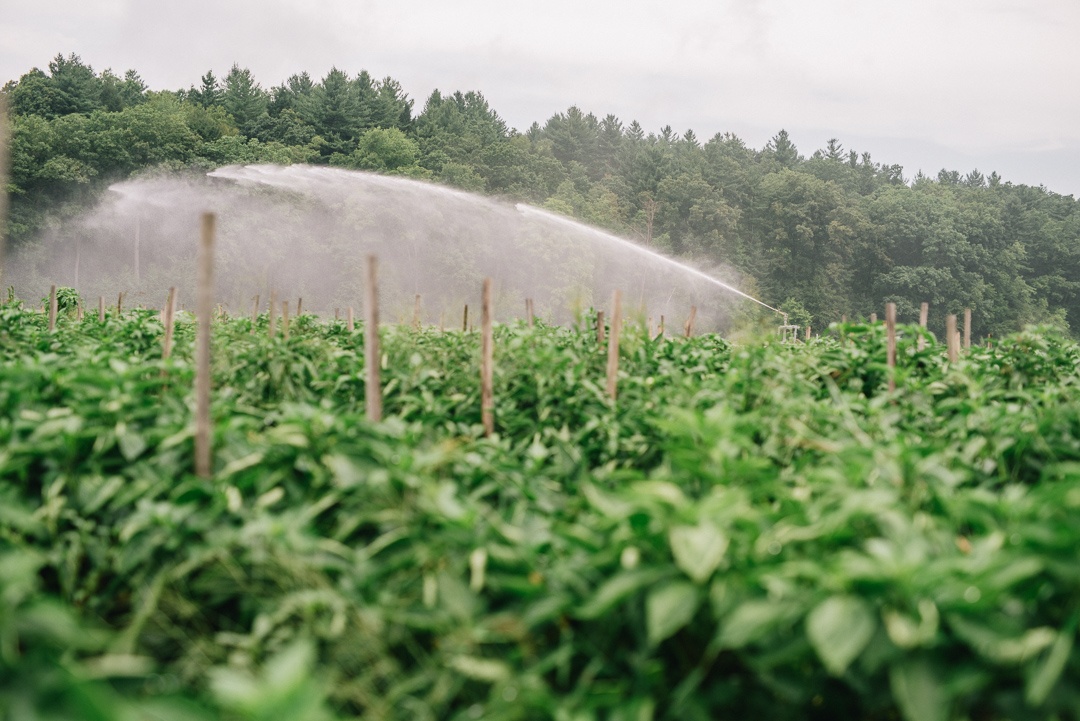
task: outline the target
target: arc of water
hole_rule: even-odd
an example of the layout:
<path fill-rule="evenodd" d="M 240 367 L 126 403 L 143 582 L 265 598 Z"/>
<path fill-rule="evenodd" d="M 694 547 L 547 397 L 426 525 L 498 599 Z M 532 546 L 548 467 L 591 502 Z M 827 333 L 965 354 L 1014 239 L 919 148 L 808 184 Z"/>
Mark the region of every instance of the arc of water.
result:
<path fill-rule="evenodd" d="M 580 223 L 571 219 L 524 204 L 520 203 L 515 206 L 518 211 L 524 214 L 533 214 L 557 222 L 565 224 L 578 230 L 586 230 L 611 242 L 617 243 L 652 259 L 660 261 L 677 268 L 684 272 L 698 277 L 724 289 L 747 299 L 783 316 L 783 312 L 763 302 L 736 288 L 697 269 L 620 237 Z"/>

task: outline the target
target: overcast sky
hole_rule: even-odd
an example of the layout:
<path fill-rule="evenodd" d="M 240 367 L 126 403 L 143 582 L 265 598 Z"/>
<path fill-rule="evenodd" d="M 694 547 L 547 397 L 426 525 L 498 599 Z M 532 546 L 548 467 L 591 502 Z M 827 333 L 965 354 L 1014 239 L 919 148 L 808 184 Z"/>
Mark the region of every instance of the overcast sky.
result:
<path fill-rule="evenodd" d="M 902 164 L 908 178 L 920 169 L 932 175 L 940 169 L 998 171 L 1006 179 L 1080 197 L 1080 0 L 555 0 L 524 2 L 497 0 L 0 0 L 0 83 L 47 64 L 58 53 L 76 53 L 97 70 L 135 68 L 153 90 L 194 86 L 209 68 L 222 77 L 234 62 L 249 68 L 266 89 L 303 70 L 320 79 L 331 67 L 397 78 L 420 110 L 430 91 L 479 90 L 510 125 L 521 130 L 573 105 L 601 116 L 611 112 L 627 123 L 635 119 L 653 133 L 669 123 L 678 133 L 692 128 L 703 142 L 717 132 L 734 132 L 756 148 L 784 127 L 807 156 L 835 136 L 848 149 L 871 152 L 877 162 Z"/>

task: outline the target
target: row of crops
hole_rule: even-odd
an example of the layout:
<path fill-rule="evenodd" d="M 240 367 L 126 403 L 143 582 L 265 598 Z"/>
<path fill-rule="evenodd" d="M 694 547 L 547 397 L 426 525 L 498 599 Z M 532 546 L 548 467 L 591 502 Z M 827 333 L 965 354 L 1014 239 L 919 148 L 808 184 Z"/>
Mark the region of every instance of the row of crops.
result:
<path fill-rule="evenodd" d="M 525 719 L 590 720 L 831 719 L 920 721 L 1079 718 L 1080 653 L 1074 645 L 1080 611 L 1080 347 L 1050 332 L 1028 331 L 949 364 L 933 341 L 918 349 L 919 327 L 901 327 L 895 392 L 889 394 L 883 326 L 847 325 L 810 344 L 730 343 L 716 337 L 652 339 L 630 326 L 623 331 L 617 404 L 604 393 L 605 355 L 587 318 L 576 328 L 506 325 L 495 329 L 495 435 L 485 439 L 480 421 L 479 334 L 383 327 L 384 422 L 364 419 L 363 330 L 306 316 L 293 320 L 288 340 L 267 334 L 267 319 L 221 319 L 214 325 L 214 477 L 203 480 L 193 473 L 192 321 L 181 314 L 173 356 L 162 361 L 162 326 L 155 312 L 62 318 L 52 334 L 43 315 L 13 302 L 0 306 L 0 714 L 19 719 Z"/>

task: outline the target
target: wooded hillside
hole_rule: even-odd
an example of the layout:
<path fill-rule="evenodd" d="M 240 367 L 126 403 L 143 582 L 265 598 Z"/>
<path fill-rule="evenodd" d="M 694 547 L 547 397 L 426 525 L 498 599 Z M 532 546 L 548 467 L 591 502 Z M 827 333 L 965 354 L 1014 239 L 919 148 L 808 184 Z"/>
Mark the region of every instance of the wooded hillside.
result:
<path fill-rule="evenodd" d="M 1080 330 L 1080 203 L 1046 189 L 1008 183 L 994 173 L 942 171 L 935 176 L 905 177 L 901 166 L 881 163 L 834 140 L 810 154 L 800 153 L 782 129 L 760 150 L 731 134 L 718 134 L 702 143 L 690 129 L 680 134 L 668 126 L 654 133 L 610 115 L 599 117 L 574 106 L 522 131 L 509 128 L 479 92 L 432 93 L 419 110 L 398 81 L 334 69 L 318 81 L 303 72 L 274 87 L 264 88 L 247 69 L 234 65 L 222 79 L 209 72 L 195 86 L 177 91 L 150 91 L 136 72 L 98 72 L 75 55 L 57 56 L 45 71 L 34 69 L 2 88 L 13 112 L 10 238 L 17 244 L 30 238 L 53 217 L 77 211 L 109 183 L 148 168 L 203 169 L 235 163 L 313 163 L 407 175 L 543 206 L 705 265 L 727 263 L 747 276 L 747 291 L 772 303 L 805 308 L 815 326 L 874 312 L 894 300 L 902 321 L 915 321 L 922 300 L 944 313 L 974 308 L 974 336 L 999 335 L 1037 321 Z"/>

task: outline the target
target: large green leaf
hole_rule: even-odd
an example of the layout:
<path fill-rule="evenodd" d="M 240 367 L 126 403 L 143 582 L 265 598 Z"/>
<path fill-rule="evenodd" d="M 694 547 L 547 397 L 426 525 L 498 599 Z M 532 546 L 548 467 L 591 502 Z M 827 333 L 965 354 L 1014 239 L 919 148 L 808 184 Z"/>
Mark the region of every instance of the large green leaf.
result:
<path fill-rule="evenodd" d="M 806 631 L 811 644 L 829 672 L 837 676 L 843 675 L 852 661 L 859 655 L 869 642 L 878 625 L 870 605 L 861 598 L 850 596 L 832 596 L 814 608 L 806 618 Z"/>
<path fill-rule="evenodd" d="M 685 581 L 671 581 L 650 590 L 646 598 L 646 623 L 647 635 L 650 645 L 656 645 L 687 625 L 692 619 L 700 604 L 701 594 L 697 586 Z"/>
<path fill-rule="evenodd" d="M 676 526 L 669 531 L 669 541 L 676 565 L 697 583 L 705 583 L 721 563 L 729 543 L 728 538 L 717 528 L 711 524 L 703 523 L 696 526 Z"/>

